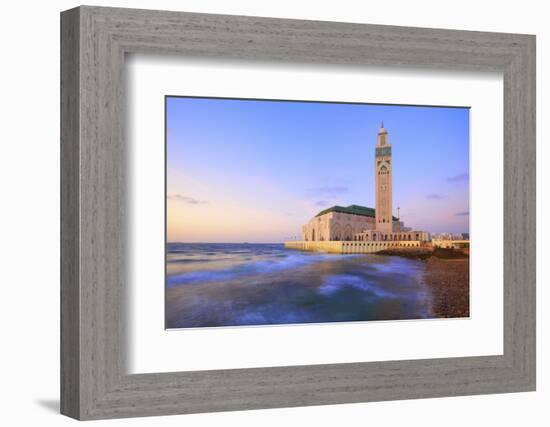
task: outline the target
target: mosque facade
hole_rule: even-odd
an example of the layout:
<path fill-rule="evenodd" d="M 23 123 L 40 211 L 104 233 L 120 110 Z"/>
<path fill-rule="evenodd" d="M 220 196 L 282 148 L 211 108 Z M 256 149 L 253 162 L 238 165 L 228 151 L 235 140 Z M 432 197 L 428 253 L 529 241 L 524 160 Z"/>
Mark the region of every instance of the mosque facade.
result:
<path fill-rule="evenodd" d="M 387 131 L 382 123 L 378 132 L 374 158 L 375 208 L 358 205 L 342 206 L 333 206 L 318 213 L 302 229 L 302 241 L 309 242 L 334 241 L 366 241 L 370 242 L 391 241 L 415 241 L 419 242 L 431 240 L 428 232 L 410 229 L 397 217 L 393 216 L 392 195 L 392 147 L 389 142 Z"/>

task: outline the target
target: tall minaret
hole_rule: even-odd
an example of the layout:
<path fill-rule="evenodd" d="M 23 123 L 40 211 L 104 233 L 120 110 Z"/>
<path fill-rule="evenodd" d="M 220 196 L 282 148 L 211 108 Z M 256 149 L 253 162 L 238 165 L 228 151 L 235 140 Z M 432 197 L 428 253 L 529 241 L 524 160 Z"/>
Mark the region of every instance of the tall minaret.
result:
<path fill-rule="evenodd" d="M 388 134 L 382 122 L 378 134 L 375 155 L 375 184 L 376 204 L 375 211 L 376 230 L 385 233 L 392 233 L 392 176 L 391 153 L 391 146 L 388 142 Z"/>

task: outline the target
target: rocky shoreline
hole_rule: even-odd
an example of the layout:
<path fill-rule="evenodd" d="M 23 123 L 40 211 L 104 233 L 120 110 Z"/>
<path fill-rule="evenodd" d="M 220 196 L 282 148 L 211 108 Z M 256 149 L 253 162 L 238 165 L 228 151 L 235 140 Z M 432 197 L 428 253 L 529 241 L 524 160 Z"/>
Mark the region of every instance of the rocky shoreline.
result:
<path fill-rule="evenodd" d="M 426 269 L 423 275 L 424 282 L 432 294 L 432 302 L 431 313 L 433 317 L 444 318 L 458 318 L 469 317 L 470 313 L 469 306 L 470 295 L 469 284 L 469 250 L 419 247 L 417 248 L 393 248 L 378 252 L 378 254 L 400 256 L 408 258 L 423 260 L 426 264 Z"/>
<path fill-rule="evenodd" d="M 423 279 L 432 292 L 432 306 L 431 310 L 434 317 L 451 318 L 469 317 L 470 313 L 469 308 L 469 258 L 445 259 L 434 257 L 430 257 L 426 262 L 426 269 Z"/>

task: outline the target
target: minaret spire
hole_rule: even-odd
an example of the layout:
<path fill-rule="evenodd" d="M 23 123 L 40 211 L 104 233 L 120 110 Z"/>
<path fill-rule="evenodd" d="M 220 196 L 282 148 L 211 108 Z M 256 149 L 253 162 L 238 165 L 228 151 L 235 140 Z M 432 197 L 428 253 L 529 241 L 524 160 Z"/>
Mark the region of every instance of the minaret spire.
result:
<path fill-rule="evenodd" d="M 383 120 L 377 136 L 377 143 L 375 149 L 375 197 L 376 201 L 375 214 L 375 227 L 377 231 L 388 234 L 392 233 L 393 228 L 392 207 L 392 165 L 391 146 L 388 141 L 388 132 L 383 126 Z"/>

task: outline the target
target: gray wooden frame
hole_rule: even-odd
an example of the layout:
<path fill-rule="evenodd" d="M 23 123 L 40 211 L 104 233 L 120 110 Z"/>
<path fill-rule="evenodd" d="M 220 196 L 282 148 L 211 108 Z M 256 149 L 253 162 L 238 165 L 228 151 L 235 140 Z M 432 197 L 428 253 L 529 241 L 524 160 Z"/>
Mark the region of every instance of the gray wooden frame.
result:
<path fill-rule="evenodd" d="M 299 406 L 490 393 L 527 391 L 535 389 L 535 36 L 525 35 L 416 28 L 94 7 L 84 6 L 61 13 L 61 413 L 79 419 L 92 419 Z M 490 70 L 504 73 L 504 355 L 492 356 L 166 373 L 127 375 L 125 368 L 126 205 L 124 57 L 129 52 L 169 53 L 196 57 L 235 58 L 352 65 L 416 66 L 455 70 Z"/>

